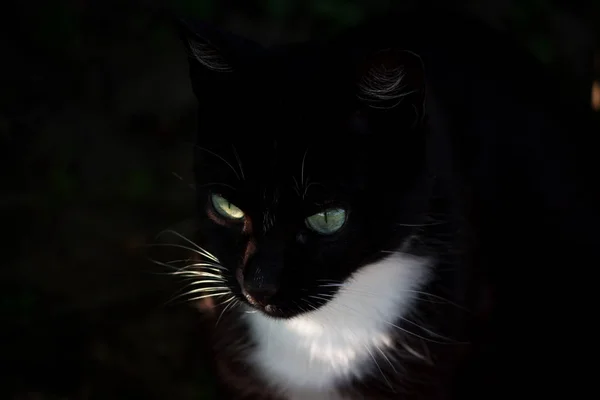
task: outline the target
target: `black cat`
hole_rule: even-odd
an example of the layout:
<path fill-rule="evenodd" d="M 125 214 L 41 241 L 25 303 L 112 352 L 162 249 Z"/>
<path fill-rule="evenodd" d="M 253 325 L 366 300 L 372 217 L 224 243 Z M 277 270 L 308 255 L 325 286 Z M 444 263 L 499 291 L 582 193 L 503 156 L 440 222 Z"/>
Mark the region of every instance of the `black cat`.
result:
<path fill-rule="evenodd" d="M 215 359 L 227 392 L 232 398 L 331 399 L 395 398 L 410 399 L 464 398 L 471 394 L 484 398 L 535 387 L 523 367 L 541 369 L 546 362 L 536 341 L 560 335 L 555 313 L 571 288 L 565 262 L 575 267 L 594 231 L 580 222 L 594 219 L 590 202 L 582 192 L 580 162 L 588 162 L 576 146 L 588 129 L 589 108 L 561 99 L 541 65 L 502 36 L 460 16 L 415 14 L 389 17 L 329 39 L 269 48 L 200 23 L 181 23 L 181 31 L 189 53 L 192 86 L 199 103 L 199 127 L 195 169 L 198 200 L 197 263 L 181 272 L 196 279 L 194 287 L 200 306 L 215 313 Z M 560 283 L 562 300 L 554 304 L 553 289 Z"/>

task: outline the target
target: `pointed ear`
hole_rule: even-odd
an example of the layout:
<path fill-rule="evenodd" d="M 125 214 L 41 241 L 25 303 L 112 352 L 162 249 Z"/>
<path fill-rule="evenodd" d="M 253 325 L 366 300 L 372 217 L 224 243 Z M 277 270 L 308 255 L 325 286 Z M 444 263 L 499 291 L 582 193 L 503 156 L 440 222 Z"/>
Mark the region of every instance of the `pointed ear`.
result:
<path fill-rule="evenodd" d="M 420 57 L 416 54 L 409 51 L 390 48 L 370 53 L 359 65 L 357 87 L 357 95 L 362 107 L 377 113 L 394 114 L 406 118 L 411 125 L 418 124 L 423 120 L 426 89 L 424 66 Z"/>
<path fill-rule="evenodd" d="M 228 91 L 226 87 L 235 83 L 250 58 L 258 54 L 262 47 L 256 43 L 231 33 L 216 28 L 202 22 L 181 19 L 177 19 L 176 27 L 187 51 L 190 70 L 190 75 L 194 92 L 201 103 L 206 99 L 212 98 Z"/>
<path fill-rule="evenodd" d="M 218 43 L 223 42 L 223 38 L 219 38 L 219 32 L 206 24 L 198 22 L 193 22 L 180 19 L 177 22 L 178 32 L 185 45 L 188 55 L 190 64 L 198 64 L 209 71 L 218 72 L 232 72 L 231 60 L 228 60 L 226 54 L 225 43 Z"/>

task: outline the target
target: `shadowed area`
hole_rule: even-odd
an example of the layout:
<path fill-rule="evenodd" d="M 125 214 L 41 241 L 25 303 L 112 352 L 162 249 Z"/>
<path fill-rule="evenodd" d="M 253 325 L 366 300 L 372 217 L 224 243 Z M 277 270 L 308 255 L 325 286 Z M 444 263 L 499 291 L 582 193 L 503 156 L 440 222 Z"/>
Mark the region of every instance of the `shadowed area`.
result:
<path fill-rule="evenodd" d="M 184 301 L 182 281 L 166 274 L 166 267 L 148 261 L 146 243 L 155 241 L 155 234 L 170 227 L 185 235 L 195 210 L 191 159 L 196 122 L 196 105 L 189 81 L 185 50 L 164 19 L 166 6 L 180 15 L 199 17 L 244 34 L 266 44 L 300 40 L 345 28 L 387 9 L 391 1 L 251 1 L 231 0 L 121 1 L 65 0 L 57 2 L 31 1 L 10 1 L 0 6 L 0 21 L 6 33 L 0 38 L 0 163 L 3 172 L 0 220 L 4 229 L 0 281 L 0 360 L 6 371 L 0 379 L 0 398 L 18 400 L 75 399 L 213 399 L 212 361 L 206 356 L 205 332 L 199 313 Z M 490 23 L 514 32 L 532 52 L 565 78 L 555 84 L 569 88 L 573 95 L 600 108 L 600 74 L 587 57 L 598 40 L 598 2 L 580 7 L 575 3 L 566 4 L 488 0 L 473 3 L 473 8 Z M 294 326 L 297 331 L 312 327 Z"/>

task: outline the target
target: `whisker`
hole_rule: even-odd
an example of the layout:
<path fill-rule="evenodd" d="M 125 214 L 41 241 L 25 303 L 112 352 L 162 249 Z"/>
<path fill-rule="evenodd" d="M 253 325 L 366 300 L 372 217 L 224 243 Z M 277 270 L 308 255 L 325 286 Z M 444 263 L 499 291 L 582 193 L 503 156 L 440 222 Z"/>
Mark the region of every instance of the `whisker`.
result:
<path fill-rule="evenodd" d="M 398 223 L 394 224 L 397 226 L 406 227 L 422 227 L 435 226 L 442 225 L 448 223 L 447 221 L 440 221 L 438 222 L 427 223 L 417 224 L 406 224 Z"/>
<path fill-rule="evenodd" d="M 335 296 L 332 295 L 328 295 L 329 297 L 330 298 L 322 297 L 326 295 L 324 294 L 320 294 L 322 295 L 309 295 L 308 297 L 327 302 Z"/>
<path fill-rule="evenodd" d="M 221 279 L 205 279 L 199 280 L 194 277 L 194 278 L 189 277 L 191 278 L 185 280 L 189 282 L 182 288 L 186 288 L 191 286 L 195 286 L 203 284 L 209 284 L 218 283 L 222 285 L 227 286 L 227 282 L 225 280 Z M 212 287 L 214 286 L 209 286 Z"/>
<path fill-rule="evenodd" d="M 369 318 L 375 318 L 379 321 L 399 330 L 407 334 L 411 335 L 420 339 L 426 341 L 439 344 L 466 344 L 466 343 L 457 341 L 443 336 L 427 329 L 408 319 L 404 317 L 400 316 L 398 318 L 411 324 L 423 330 L 424 332 L 441 339 L 445 339 L 445 341 L 438 340 L 422 336 L 412 331 L 402 327 L 398 325 L 376 316 L 375 314 L 369 316 Z M 363 316 L 363 313 L 356 310 L 352 308 L 345 304 L 336 304 L 332 302 L 326 303 L 330 307 L 337 307 L 342 306 L 346 309 L 360 316 Z"/>
<path fill-rule="evenodd" d="M 178 259 L 164 262 L 167 264 L 174 264 L 178 263 L 194 261 L 193 260 L 192 258 L 188 258 L 186 259 Z"/>
<path fill-rule="evenodd" d="M 171 229 L 167 229 L 159 233 L 157 236 L 158 237 L 163 234 L 168 233 L 170 233 L 182 239 L 190 244 L 194 247 L 202 254 L 208 258 L 218 263 L 220 262 L 217 257 L 212 254 L 200 246 L 190 239 L 178 232 Z"/>
<path fill-rule="evenodd" d="M 402 341 L 401 340 L 400 344 L 408 353 L 417 358 L 427 362 L 432 363 L 431 359 L 429 355 L 429 354 L 426 356 L 420 353 L 406 343 Z M 425 346 L 425 350 L 428 350 L 426 344 Z"/>
<path fill-rule="evenodd" d="M 230 293 L 230 291 L 225 291 L 227 292 L 215 293 L 209 294 L 195 297 L 187 300 L 187 302 L 190 302 L 202 299 L 207 298 L 222 296 L 223 296 Z"/>
<path fill-rule="evenodd" d="M 228 272 L 226 269 L 222 269 L 210 267 L 204 267 L 193 270 L 191 266 L 187 266 L 175 271 L 170 273 L 171 275 L 192 276 L 199 276 L 196 274 L 203 273 L 210 273 L 222 277 Z"/>
<path fill-rule="evenodd" d="M 182 297 L 199 293 L 212 293 L 221 291 L 223 293 L 230 293 L 229 288 L 222 286 L 220 287 L 212 287 L 195 289 L 190 291 L 187 291 L 178 295 L 174 296 L 170 301 L 173 301 Z"/>
<path fill-rule="evenodd" d="M 319 285 L 319 287 L 344 287 L 348 285 L 341 283 L 330 283 L 332 284 L 327 284 Z"/>
<path fill-rule="evenodd" d="M 243 179 L 245 179 L 242 163 L 237 151 L 235 147 L 236 146 L 232 144 L 233 151 L 239 167 L 242 178 Z"/>
<path fill-rule="evenodd" d="M 186 300 L 186 302 L 197 300 L 204 298 L 213 297 L 224 295 L 228 293 L 230 293 L 229 290 L 217 293 L 211 293 L 207 295 L 203 295 L 195 298 Z M 172 298 L 164 303 L 163 306 L 169 305 L 170 304 L 176 300 L 190 294 L 189 292 L 184 292 L 186 293 L 181 293 L 172 297 Z"/>
<path fill-rule="evenodd" d="M 293 175 L 292 178 L 294 181 L 294 188 L 293 188 L 297 195 L 300 196 L 300 188 L 296 179 Z"/>
<path fill-rule="evenodd" d="M 454 306 L 462 310 L 467 312 L 471 312 L 469 309 L 459 304 L 441 296 L 426 292 L 423 291 L 406 289 L 402 291 L 408 293 L 413 293 L 433 298 L 439 300 L 441 304 L 446 303 L 446 304 Z"/>
<path fill-rule="evenodd" d="M 151 258 L 149 259 L 160 265 L 162 265 L 168 268 L 179 270 L 188 268 L 197 267 L 207 267 L 223 269 L 225 270 L 225 267 L 215 262 L 203 261 L 205 262 L 197 262 L 187 265 L 183 267 L 176 267 L 173 265 L 171 265 L 175 263 L 168 263 L 162 262 Z M 194 250 L 188 247 L 181 245 L 165 243 L 161 243 L 157 244 L 151 244 L 147 247 L 166 247 L 181 248 L 190 251 L 194 252 Z"/>
<path fill-rule="evenodd" d="M 225 286 L 220 286 L 218 287 L 208 287 L 200 288 L 189 291 L 184 294 L 185 295 L 200 293 L 207 293 L 216 292 L 220 290 L 229 290 L 229 288 Z"/>
<path fill-rule="evenodd" d="M 191 282 L 188 282 L 176 291 L 176 292 L 183 292 L 187 290 L 189 288 L 194 286 L 210 284 L 215 284 L 228 285 L 226 284 L 228 283 L 221 279 L 217 280 L 213 279 L 207 279 L 199 280 L 194 277 L 195 278 L 190 278 L 186 280 L 191 280 Z M 225 289 L 224 285 L 218 287 L 221 288 Z M 187 293 L 182 293 L 181 296 L 185 296 L 186 294 Z M 213 288 L 216 286 L 210 286 L 209 287 Z M 191 292 L 186 292 L 189 293 Z"/>
<path fill-rule="evenodd" d="M 307 178 L 307 183 L 305 187 L 303 196 L 307 196 L 306 195 L 311 186 L 316 185 L 314 186 L 319 186 L 325 188 L 325 187 L 322 183 L 318 182 L 310 182 L 309 178 Z"/>
<path fill-rule="evenodd" d="M 375 343 L 374 344 L 375 347 L 391 367 L 395 374 L 399 373 L 398 372 L 393 364 L 382 349 Z"/>
<path fill-rule="evenodd" d="M 317 307 L 312 304 L 311 303 L 311 302 L 306 299 L 302 299 L 302 301 L 314 310 L 317 310 Z"/>
<path fill-rule="evenodd" d="M 385 320 L 381 320 L 381 322 L 385 323 L 403 332 L 418 338 L 422 340 L 438 344 L 467 344 L 465 343 L 456 341 L 438 334 L 434 334 L 435 336 L 446 339 L 445 341 L 437 340 L 425 337 L 390 322 Z M 400 319 L 406 321 L 405 317 Z"/>
<path fill-rule="evenodd" d="M 195 191 L 196 189 L 195 185 L 194 184 L 190 184 L 186 182 L 185 181 L 182 176 L 174 172 L 172 172 L 173 177 L 174 176 L 189 187 L 190 188 Z"/>
<path fill-rule="evenodd" d="M 152 262 L 158 265 L 163 266 L 174 271 L 169 274 L 176 274 L 180 271 L 184 271 L 191 272 L 188 268 L 195 267 L 203 267 L 206 269 L 215 271 L 219 272 L 227 270 L 220 265 L 209 263 L 198 263 L 192 264 L 179 268 L 164 262 L 150 258 L 149 258 Z M 215 268 L 219 266 L 221 268 Z"/>
<path fill-rule="evenodd" d="M 208 255 L 202 253 L 192 248 L 185 246 L 177 244 L 169 243 L 149 243 L 142 246 L 147 247 L 168 247 L 179 248 L 187 250 L 199 255 L 208 257 L 209 259 Z M 219 262 L 218 260 L 214 262 Z"/>
<path fill-rule="evenodd" d="M 195 144 L 194 147 L 207 152 L 212 155 L 218 158 L 228 165 L 230 169 L 234 172 L 235 175 L 238 180 L 241 180 L 239 175 L 237 171 L 235 169 L 226 159 L 212 151 L 208 149 Z"/>
<path fill-rule="evenodd" d="M 430 302 L 434 304 L 447 304 L 458 308 L 466 312 L 471 312 L 469 309 L 461 305 L 441 296 L 426 292 L 417 290 L 405 289 L 398 292 L 405 293 L 411 293 L 429 297 L 435 299 L 439 300 L 439 302 Z M 382 297 L 381 293 L 367 291 L 363 290 L 354 289 L 348 286 L 348 284 L 342 283 L 331 283 L 329 284 L 318 285 L 318 287 L 328 288 L 331 287 L 339 287 L 345 290 L 361 294 L 378 297 Z M 422 302 L 424 299 L 417 297 L 414 298 Z"/>
<path fill-rule="evenodd" d="M 218 271 L 225 271 L 228 269 L 223 266 L 219 264 L 217 264 L 213 262 L 194 262 L 178 268 L 178 270 L 189 270 L 192 268 L 198 267 L 200 268 L 209 270 L 210 269 Z"/>
<path fill-rule="evenodd" d="M 190 271 L 187 270 L 183 271 L 176 271 L 171 273 L 171 275 L 181 276 L 200 277 L 202 277 L 222 278 L 221 274 L 216 274 L 208 272 L 200 271 Z"/>
<path fill-rule="evenodd" d="M 305 162 L 308 151 L 309 150 L 307 146 L 307 148 L 303 156 L 301 166 L 301 183 L 302 187 L 305 187 L 306 183 L 305 184 L 304 178 Z"/>
<path fill-rule="evenodd" d="M 307 313 L 307 310 L 306 310 L 300 306 L 297 302 L 294 301 L 293 304 L 304 313 Z"/>
<path fill-rule="evenodd" d="M 189 284 L 188 285 L 188 286 L 192 286 L 204 284 L 215 283 L 222 283 L 220 284 L 227 283 L 223 280 L 219 279 L 209 279 L 211 280 L 206 280 L 194 281 Z"/>
<path fill-rule="evenodd" d="M 387 377 L 384 373 L 382 369 L 374 356 L 368 347 L 368 346 L 365 345 L 364 347 L 374 362 L 382 377 L 383 377 L 387 384 L 389 386 L 393 393 L 397 393 L 396 392 L 390 381 L 389 381 Z"/>
<path fill-rule="evenodd" d="M 229 308 L 236 302 L 232 302 L 235 300 L 235 296 L 232 295 L 230 299 L 225 302 L 224 304 L 229 303 L 222 311 L 219 316 L 215 324 L 215 328 L 216 327 L 227 310 Z"/>
<path fill-rule="evenodd" d="M 221 306 L 230 302 L 231 300 L 232 302 L 232 298 L 230 298 L 235 296 L 231 296 L 231 297 L 222 302 L 215 305 L 214 308 Z"/>
<path fill-rule="evenodd" d="M 228 287 L 211 287 L 209 288 L 202 288 L 189 291 L 182 295 L 182 297 L 184 296 L 193 295 L 201 293 L 206 293 L 210 294 L 215 293 L 231 293 Z"/>
<path fill-rule="evenodd" d="M 455 343 L 457 342 L 443 335 L 441 335 L 428 329 L 405 317 L 400 317 L 400 319 L 418 328 L 431 335 L 450 342 Z"/>

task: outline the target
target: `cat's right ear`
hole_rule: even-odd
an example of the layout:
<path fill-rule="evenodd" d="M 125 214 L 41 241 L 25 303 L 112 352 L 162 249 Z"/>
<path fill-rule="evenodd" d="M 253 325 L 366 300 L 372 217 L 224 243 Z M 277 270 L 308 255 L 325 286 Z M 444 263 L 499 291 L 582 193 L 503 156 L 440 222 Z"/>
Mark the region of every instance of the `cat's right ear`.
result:
<path fill-rule="evenodd" d="M 220 93 L 228 92 L 226 86 L 234 84 L 250 58 L 263 48 L 258 44 L 236 35 L 219 29 L 203 22 L 188 20 L 178 18 L 175 22 L 177 30 L 187 52 L 190 69 L 190 76 L 194 92 L 199 101 L 216 96 Z"/>

